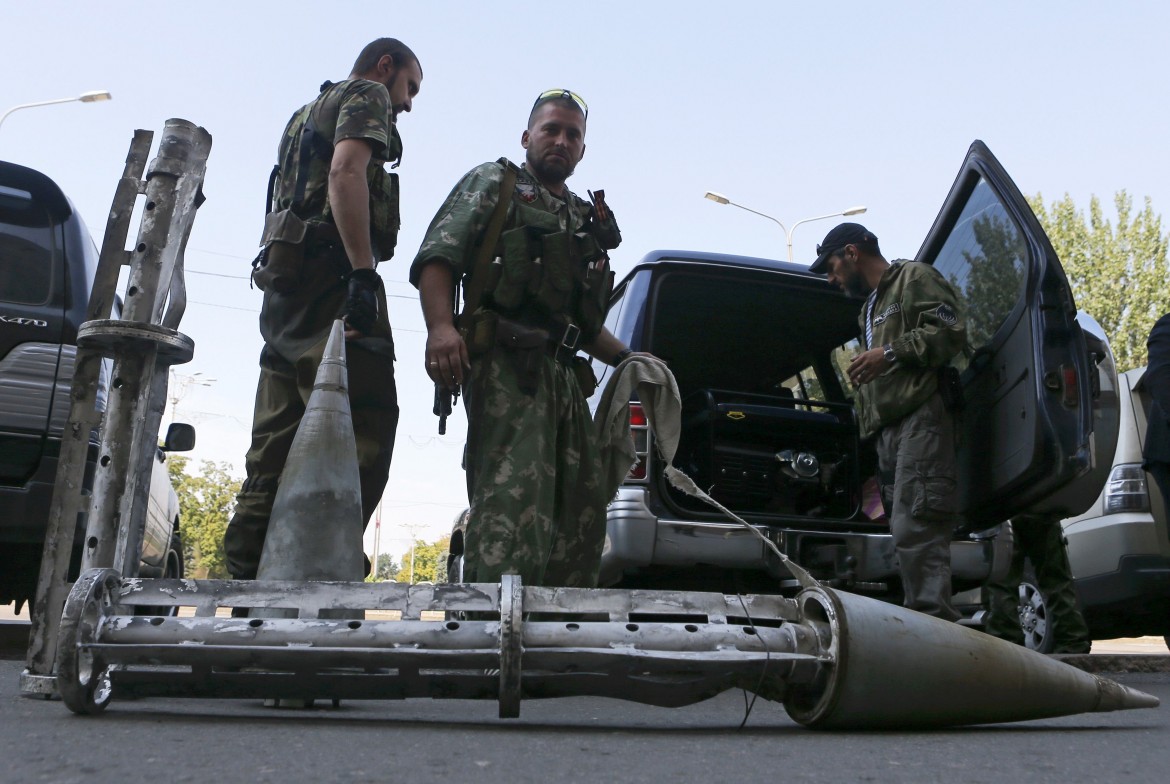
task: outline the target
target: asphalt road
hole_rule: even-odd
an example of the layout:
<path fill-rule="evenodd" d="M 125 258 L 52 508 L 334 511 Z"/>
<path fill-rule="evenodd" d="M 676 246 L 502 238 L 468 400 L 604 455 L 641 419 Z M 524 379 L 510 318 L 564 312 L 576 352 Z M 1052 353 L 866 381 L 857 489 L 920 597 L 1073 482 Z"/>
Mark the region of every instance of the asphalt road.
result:
<path fill-rule="evenodd" d="M 6 784 L 137 781 L 314 784 L 333 782 L 558 782 L 828 782 L 1027 782 L 1035 784 L 1163 781 L 1170 756 L 1170 673 L 1122 674 L 1115 679 L 1161 698 L 1161 708 L 942 731 L 912 732 L 826 733 L 807 730 L 791 721 L 780 704 L 757 700 L 743 730 L 745 699 L 739 692 L 728 692 L 706 702 L 679 709 L 655 708 L 598 697 L 524 702 L 519 720 L 500 720 L 495 702 L 410 700 L 401 702 L 344 702 L 338 709 L 274 710 L 254 700 L 149 699 L 115 702 L 99 717 L 75 717 L 59 702 L 18 697 L 19 661 L 0 661 L 0 737 L 4 738 Z"/>

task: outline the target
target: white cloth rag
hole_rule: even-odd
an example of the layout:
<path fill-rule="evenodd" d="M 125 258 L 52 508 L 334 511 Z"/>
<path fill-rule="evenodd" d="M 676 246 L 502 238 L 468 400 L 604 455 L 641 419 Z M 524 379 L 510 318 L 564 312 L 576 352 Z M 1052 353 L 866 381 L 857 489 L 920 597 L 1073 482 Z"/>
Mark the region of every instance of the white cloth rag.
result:
<path fill-rule="evenodd" d="M 646 415 L 659 454 L 665 465 L 665 476 L 676 489 L 713 506 L 760 538 L 782 561 L 797 580 L 806 587 L 817 586 L 817 582 L 808 572 L 791 560 L 754 527 L 712 498 L 695 484 L 693 479 L 673 465 L 681 433 L 681 399 L 675 378 L 665 363 L 656 357 L 633 355 L 624 360 L 614 371 L 604 389 L 594 416 L 607 497 L 612 499 L 637 459 L 630 427 L 629 404 L 635 396 Z"/>

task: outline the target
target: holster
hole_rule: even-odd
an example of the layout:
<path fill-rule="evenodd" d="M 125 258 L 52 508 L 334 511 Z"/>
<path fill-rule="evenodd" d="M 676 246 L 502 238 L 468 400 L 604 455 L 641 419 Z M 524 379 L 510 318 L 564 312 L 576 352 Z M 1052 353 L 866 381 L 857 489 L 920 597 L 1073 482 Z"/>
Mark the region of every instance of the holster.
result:
<path fill-rule="evenodd" d="M 494 347 L 495 343 L 496 326 L 499 318 L 497 314 L 492 311 L 482 309 L 474 313 L 467 314 L 459 319 L 459 331 L 471 357 L 477 357 L 487 353 Z"/>

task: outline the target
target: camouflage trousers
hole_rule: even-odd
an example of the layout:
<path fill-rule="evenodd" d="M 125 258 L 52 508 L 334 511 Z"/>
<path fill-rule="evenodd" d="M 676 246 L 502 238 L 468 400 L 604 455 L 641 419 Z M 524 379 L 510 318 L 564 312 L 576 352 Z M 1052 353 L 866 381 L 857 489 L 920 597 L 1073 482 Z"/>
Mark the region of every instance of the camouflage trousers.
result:
<path fill-rule="evenodd" d="M 1089 631 L 1078 605 L 1059 519 L 1042 516 L 1023 516 L 1011 520 L 1015 545 L 1009 570 L 1002 581 L 986 584 L 989 606 L 989 617 L 985 628 L 986 632 L 1002 639 L 1022 645 L 1024 641 L 1018 611 L 1020 600 L 1018 592 L 1023 575 L 1025 558 L 1032 563 L 1038 587 L 1045 597 L 1048 626 L 1045 633 L 1053 635 L 1054 653 L 1088 653 L 1091 645 Z"/>
<path fill-rule="evenodd" d="M 905 607 L 951 621 L 962 617 L 952 605 L 950 542 L 957 508 L 954 427 L 953 418 L 943 407 L 941 397 L 936 393 L 914 412 L 880 431 L 877 446 L 882 492 L 899 563 Z"/>
<path fill-rule="evenodd" d="M 606 509 L 599 451 L 584 395 L 568 367 L 543 354 L 528 357 L 537 363 L 535 395 L 521 393 L 518 375 L 524 355 L 498 348 L 474 360 L 467 396 L 469 427 L 465 465 L 470 506 L 464 553 L 464 579 L 468 582 L 498 582 L 503 573 L 519 574 L 524 585 L 596 587 L 606 527 Z"/>
<path fill-rule="evenodd" d="M 256 394 L 251 446 L 246 456 L 246 479 L 236 499 L 235 511 L 223 539 L 230 574 L 237 579 L 255 579 L 279 479 L 310 395 L 325 344 L 323 340 L 291 364 L 265 345 L 260 358 L 261 371 Z M 364 350 L 351 342 L 346 345 L 349 395 L 358 455 L 364 525 L 372 515 L 386 485 L 399 414 L 392 360 L 385 355 Z"/>

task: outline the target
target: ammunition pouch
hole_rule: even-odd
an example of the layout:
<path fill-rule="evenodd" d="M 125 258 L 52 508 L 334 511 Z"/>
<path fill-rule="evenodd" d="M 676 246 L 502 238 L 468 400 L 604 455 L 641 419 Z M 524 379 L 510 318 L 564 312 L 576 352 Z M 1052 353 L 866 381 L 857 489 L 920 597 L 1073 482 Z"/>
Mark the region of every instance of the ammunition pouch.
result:
<path fill-rule="evenodd" d="M 614 274 L 607 264 L 603 270 L 591 263 L 585 273 L 583 289 L 579 306 L 579 319 L 581 328 L 588 341 L 595 338 L 604 325 L 614 284 Z"/>
<path fill-rule="evenodd" d="M 370 196 L 370 218 L 371 238 L 377 260 L 387 260 L 393 256 L 400 227 L 400 196 L 398 174 L 385 171 L 381 166 L 375 166 L 370 169 L 369 180 Z"/>
<path fill-rule="evenodd" d="M 530 307 L 547 314 L 569 314 L 588 341 L 593 339 L 603 326 L 615 277 L 604 263 L 604 253 L 591 235 L 583 233 L 572 235 L 561 232 L 549 232 L 530 226 L 521 226 L 501 234 L 501 254 L 488 267 L 488 276 L 484 289 L 494 307 L 508 314 Z"/>
<path fill-rule="evenodd" d="M 398 174 L 385 171 L 381 162 L 375 159 L 367 167 L 366 178 L 369 191 L 369 211 L 371 243 L 375 259 L 381 262 L 390 259 L 395 251 L 400 224 L 400 194 Z M 321 216 L 325 224 L 334 225 L 335 220 L 331 204 L 327 202 Z"/>
<path fill-rule="evenodd" d="M 584 397 L 588 398 L 593 394 L 598 385 L 598 381 L 592 367 L 592 363 L 584 357 L 578 356 L 574 356 L 571 365 L 571 369 Z"/>
<path fill-rule="evenodd" d="M 290 210 L 285 210 L 267 214 L 261 243 L 263 247 L 253 263 L 252 280 L 261 291 L 273 291 L 279 293 L 289 293 L 300 286 L 303 274 L 305 243 L 308 225 Z"/>

